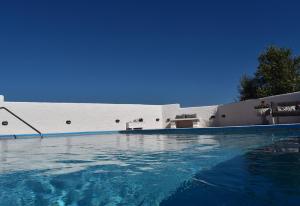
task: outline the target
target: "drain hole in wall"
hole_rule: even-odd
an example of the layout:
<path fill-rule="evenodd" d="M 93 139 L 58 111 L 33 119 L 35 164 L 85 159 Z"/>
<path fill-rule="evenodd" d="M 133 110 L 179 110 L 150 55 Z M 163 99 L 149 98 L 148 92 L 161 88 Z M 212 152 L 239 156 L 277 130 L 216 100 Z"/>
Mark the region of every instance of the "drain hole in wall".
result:
<path fill-rule="evenodd" d="M 116 119 L 115 122 L 118 123 L 121 121 L 118 119 Z"/>
<path fill-rule="evenodd" d="M 215 115 L 213 115 L 208 119 L 210 120 L 215 119 Z"/>
<path fill-rule="evenodd" d="M 156 118 L 156 122 L 159 122 L 161 120 L 158 118 Z"/>
<path fill-rule="evenodd" d="M 8 124 L 8 122 L 6 121 L 2 121 L 2 125 L 5 126 L 9 125 Z"/>
<path fill-rule="evenodd" d="M 71 124 L 71 120 L 67 120 L 66 123 L 67 124 Z"/>

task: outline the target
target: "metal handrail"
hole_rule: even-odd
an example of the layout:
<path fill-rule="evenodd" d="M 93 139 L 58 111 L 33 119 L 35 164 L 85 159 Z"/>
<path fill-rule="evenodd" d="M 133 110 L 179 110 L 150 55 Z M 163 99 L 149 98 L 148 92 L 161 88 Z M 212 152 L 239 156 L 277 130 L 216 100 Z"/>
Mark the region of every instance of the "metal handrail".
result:
<path fill-rule="evenodd" d="M 20 117 L 14 113 L 10 110 L 5 107 L 0 107 L 0 110 L 3 109 L 12 115 L 25 124 L 39 134 L 42 139 L 43 137 L 43 136 L 41 132 L 31 125 L 24 120 Z"/>

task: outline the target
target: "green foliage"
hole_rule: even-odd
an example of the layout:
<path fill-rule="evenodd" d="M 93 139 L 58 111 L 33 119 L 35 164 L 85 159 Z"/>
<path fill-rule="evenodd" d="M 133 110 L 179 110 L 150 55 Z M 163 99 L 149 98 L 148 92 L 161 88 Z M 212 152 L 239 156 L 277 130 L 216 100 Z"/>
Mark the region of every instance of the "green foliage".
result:
<path fill-rule="evenodd" d="M 253 77 L 247 76 L 249 75 L 244 74 L 241 79 L 240 82 L 239 92 L 240 94 L 240 100 L 242 101 L 244 100 L 257 98 L 256 91 L 257 87 Z"/>
<path fill-rule="evenodd" d="M 248 99 L 259 98 L 268 96 L 300 91 L 300 57 L 294 57 L 291 50 L 286 48 L 279 48 L 274 46 L 270 46 L 258 57 L 259 65 L 253 77 L 245 75 L 241 78 L 239 92 L 241 101 Z"/>

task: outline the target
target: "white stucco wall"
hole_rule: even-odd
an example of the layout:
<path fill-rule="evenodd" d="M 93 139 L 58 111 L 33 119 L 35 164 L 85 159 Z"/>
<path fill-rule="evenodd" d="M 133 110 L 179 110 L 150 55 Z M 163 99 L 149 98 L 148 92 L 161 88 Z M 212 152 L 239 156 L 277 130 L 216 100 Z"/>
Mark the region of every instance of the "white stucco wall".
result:
<path fill-rule="evenodd" d="M 169 127 L 170 121 L 168 121 L 168 119 L 170 120 L 175 119 L 176 114 L 178 114 L 180 109 L 180 105 L 178 104 L 173 104 L 169 105 L 163 105 L 162 108 L 162 114 L 163 120 L 162 125 L 163 123 L 162 128 L 164 128 Z"/>
<path fill-rule="evenodd" d="M 126 130 L 126 122 L 131 122 L 136 119 L 143 118 L 143 123 L 137 123 L 138 127 L 145 129 L 159 129 L 168 127 L 169 123 L 167 119 L 174 120 L 176 115 L 187 114 L 196 114 L 200 121 L 200 126 L 204 127 L 215 126 L 226 126 L 245 125 L 262 124 L 261 117 L 257 113 L 254 107 L 260 104 L 263 99 L 266 103 L 277 102 L 300 101 L 300 92 L 281 95 L 223 105 L 218 105 L 210 106 L 181 108 L 179 104 L 161 105 L 116 104 L 102 104 L 80 103 L 45 103 L 23 102 L 6 102 L 0 97 L 0 107 L 5 107 L 12 111 L 31 125 L 43 133 L 58 133 L 81 132 L 106 131 L 111 131 Z M 27 134 L 37 133 L 19 120 L 4 110 L 0 110 L 0 135 Z M 300 117 L 279 117 L 279 123 L 300 123 Z M 7 121 L 9 125 L 2 125 L 2 121 Z M 71 121 L 70 125 L 66 124 L 67 119 Z M 210 120 L 211 116 L 215 116 L 214 120 Z M 114 122 L 119 119 L 119 123 Z"/>
<path fill-rule="evenodd" d="M 2 102 L 0 106 L 4 106 L 32 125 L 43 133 L 55 133 L 76 132 L 99 131 L 126 130 L 126 123 L 135 120 L 133 119 L 143 118 L 143 129 L 151 129 L 162 128 L 162 110 L 160 105 L 139 105 L 117 104 L 87 104 L 65 103 L 36 103 L 14 102 Z M 33 131 L 4 110 L 2 110 L 0 114 L 0 123 L 7 120 L 9 124 L 6 126 L 0 125 L 0 135 L 13 134 L 20 134 L 35 133 Z M 71 120 L 71 125 L 66 124 L 66 120 Z M 120 119 L 120 123 L 115 122 L 116 119 Z M 160 121 L 155 121 L 158 117 Z"/>
<path fill-rule="evenodd" d="M 171 105 L 163 105 L 162 108 L 163 120 L 164 125 L 163 126 L 164 128 L 168 126 L 169 122 L 168 124 L 167 119 L 174 120 L 176 116 L 176 115 L 187 114 L 195 114 L 198 116 L 196 117 L 200 119 L 200 125 L 204 127 L 211 126 L 213 125 L 213 121 L 211 121 L 209 120 L 212 115 L 215 115 L 216 111 L 217 111 L 218 105 L 209 106 L 191 107 L 181 108 L 179 104 L 175 104 Z"/>
<path fill-rule="evenodd" d="M 233 103 L 224 105 L 220 105 L 217 110 L 216 121 L 216 126 L 227 126 L 248 125 L 261 124 L 262 122 L 261 117 L 257 115 L 257 111 L 253 108 L 258 105 L 264 100 L 266 104 L 270 104 L 272 102 L 281 102 L 300 101 L 300 92 L 293 93 L 273 96 L 257 99 Z M 300 117 L 279 117 L 279 123 L 300 123 Z M 225 114 L 225 118 L 221 117 Z M 270 124 L 271 122 L 270 116 L 269 118 Z"/>
<path fill-rule="evenodd" d="M 179 110 L 181 114 L 197 114 L 197 118 L 199 118 L 201 127 L 205 127 L 214 126 L 214 119 L 210 120 L 210 117 L 215 115 L 217 111 L 218 105 L 212 105 L 214 106 L 210 106 L 194 107 L 182 108 Z"/>

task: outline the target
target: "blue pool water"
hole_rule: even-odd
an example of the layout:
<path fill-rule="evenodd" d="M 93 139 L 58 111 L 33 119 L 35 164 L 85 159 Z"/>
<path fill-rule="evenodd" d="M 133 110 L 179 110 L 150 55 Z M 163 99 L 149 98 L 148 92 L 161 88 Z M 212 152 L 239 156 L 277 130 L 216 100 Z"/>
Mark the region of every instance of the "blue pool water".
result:
<path fill-rule="evenodd" d="M 135 134 L 115 134 L 71 137 L 55 137 L 40 139 L 36 138 L 0 140 L 0 206 L 23 205 L 49 205 L 58 206 L 69 205 L 73 206 L 120 205 L 299 205 L 300 197 L 300 133 L 283 130 L 279 132 L 241 133 L 233 133 L 206 135 L 208 134 L 153 134 L 149 135 Z"/>

